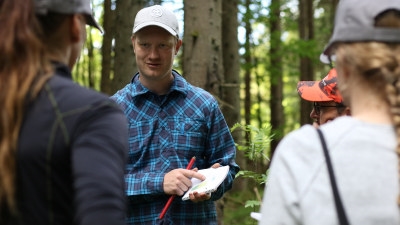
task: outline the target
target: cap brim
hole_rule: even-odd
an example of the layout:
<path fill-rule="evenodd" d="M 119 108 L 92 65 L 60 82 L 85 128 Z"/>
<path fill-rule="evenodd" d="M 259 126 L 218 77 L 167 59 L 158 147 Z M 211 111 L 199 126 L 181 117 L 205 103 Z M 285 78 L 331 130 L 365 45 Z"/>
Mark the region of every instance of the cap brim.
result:
<path fill-rule="evenodd" d="M 301 98 L 305 100 L 314 102 L 325 101 L 333 101 L 333 99 L 329 98 L 326 94 L 322 92 L 319 86 L 319 81 L 299 81 L 297 87 L 298 94 L 299 94 Z"/>
<path fill-rule="evenodd" d="M 333 45 L 336 43 L 332 42 L 332 39 L 331 39 L 328 44 L 328 46 L 327 44 L 321 55 L 323 55 L 327 57 L 328 59 L 328 57 L 333 55 Z M 321 61 L 322 63 L 322 60 Z"/>
<path fill-rule="evenodd" d="M 320 61 L 325 64 L 331 64 L 332 62 L 336 61 L 336 55 L 333 55 L 329 56 L 323 53 L 321 53 L 320 56 Z"/>
<path fill-rule="evenodd" d="M 87 26 L 88 25 L 89 25 L 96 28 L 102 33 L 103 33 L 103 29 L 102 28 L 97 22 L 92 15 L 85 15 L 86 19 Z"/>

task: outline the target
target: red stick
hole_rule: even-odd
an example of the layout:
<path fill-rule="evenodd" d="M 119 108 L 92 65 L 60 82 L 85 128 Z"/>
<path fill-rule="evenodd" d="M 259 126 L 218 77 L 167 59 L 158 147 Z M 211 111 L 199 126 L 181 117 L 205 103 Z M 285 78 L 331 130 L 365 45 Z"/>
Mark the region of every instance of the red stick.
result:
<path fill-rule="evenodd" d="M 169 208 L 171 204 L 175 197 L 175 195 L 171 195 L 169 199 L 163 209 L 159 217 L 159 219 L 162 219 Z M 194 164 L 196 157 L 194 157 L 196 156 L 192 157 L 186 169 L 190 170 Z"/>

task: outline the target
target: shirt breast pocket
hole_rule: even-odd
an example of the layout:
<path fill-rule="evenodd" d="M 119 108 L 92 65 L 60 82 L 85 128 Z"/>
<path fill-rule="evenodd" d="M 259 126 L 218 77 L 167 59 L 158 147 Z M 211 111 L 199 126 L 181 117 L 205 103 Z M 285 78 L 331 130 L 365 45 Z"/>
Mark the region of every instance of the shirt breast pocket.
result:
<path fill-rule="evenodd" d="M 177 118 L 169 122 L 173 123 L 173 127 L 173 132 L 172 130 L 174 140 L 173 141 L 178 154 L 187 158 L 193 157 L 194 156 L 198 157 L 202 157 L 204 153 L 205 148 L 208 134 L 208 129 L 207 124 L 205 120 L 188 118 Z"/>

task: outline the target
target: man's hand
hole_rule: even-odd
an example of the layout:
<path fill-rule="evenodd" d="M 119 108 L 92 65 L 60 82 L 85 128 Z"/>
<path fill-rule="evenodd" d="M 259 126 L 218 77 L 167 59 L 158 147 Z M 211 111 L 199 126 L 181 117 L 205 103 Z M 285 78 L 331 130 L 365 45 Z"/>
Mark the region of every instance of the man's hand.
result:
<path fill-rule="evenodd" d="M 189 197 L 192 202 L 199 202 L 203 201 L 208 200 L 211 198 L 211 193 L 207 194 L 208 193 L 199 193 L 195 191 L 194 192 L 189 194 Z M 212 168 L 216 168 L 220 167 L 220 164 L 219 163 L 215 163 L 215 164 L 210 167 Z"/>
<path fill-rule="evenodd" d="M 211 198 L 211 193 L 207 194 L 208 193 L 199 193 L 195 191 L 194 192 L 189 194 L 189 197 L 192 202 L 199 202 L 207 200 Z"/>
<path fill-rule="evenodd" d="M 189 180 L 193 177 L 196 178 L 200 180 L 205 180 L 205 176 L 197 172 L 197 169 L 192 170 L 182 169 L 175 169 L 165 174 L 164 179 L 163 186 L 165 194 L 182 196 L 192 185 L 191 180 Z"/>
<path fill-rule="evenodd" d="M 213 168 L 219 168 L 220 166 L 220 164 L 219 163 L 215 163 L 215 164 L 210 167 Z"/>

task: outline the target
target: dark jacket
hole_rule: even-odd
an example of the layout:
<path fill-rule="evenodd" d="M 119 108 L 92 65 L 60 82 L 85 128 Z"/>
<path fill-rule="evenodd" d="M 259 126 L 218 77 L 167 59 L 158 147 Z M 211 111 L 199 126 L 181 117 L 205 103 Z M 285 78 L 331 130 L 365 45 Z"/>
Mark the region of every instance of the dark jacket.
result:
<path fill-rule="evenodd" d="M 55 75 L 46 84 L 35 100 L 27 105 L 26 115 L 20 133 L 17 154 L 17 200 L 19 214 L 17 219 L 19 224 L 27 225 L 68 224 L 85 224 L 108 225 L 125 224 L 125 214 L 126 210 L 123 178 L 128 146 L 127 121 L 124 115 L 111 99 L 104 95 L 73 83 L 70 71 L 65 65 L 56 64 Z"/>

